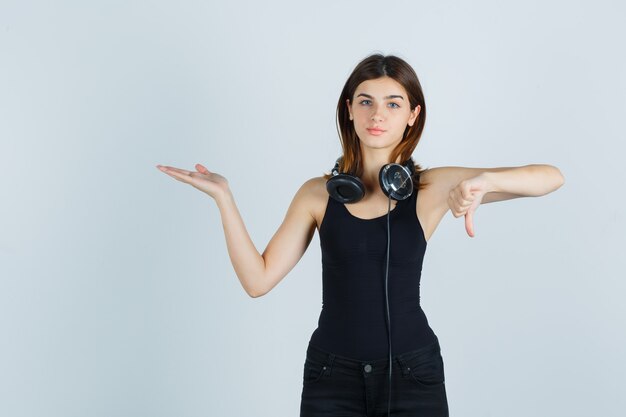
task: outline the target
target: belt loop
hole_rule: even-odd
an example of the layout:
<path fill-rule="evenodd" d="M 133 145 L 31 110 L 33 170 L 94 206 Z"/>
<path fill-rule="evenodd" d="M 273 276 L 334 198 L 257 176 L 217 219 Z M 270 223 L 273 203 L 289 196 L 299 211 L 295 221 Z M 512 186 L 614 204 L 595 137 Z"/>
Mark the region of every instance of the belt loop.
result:
<path fill-rule="evenodd" d="M 331 371 L 334 359 L 335 359 L 335 354 L 331 353 L 330 353 L 327 359 L 327 367 L 326 371 L 327 375 L 331 375 Z"/>

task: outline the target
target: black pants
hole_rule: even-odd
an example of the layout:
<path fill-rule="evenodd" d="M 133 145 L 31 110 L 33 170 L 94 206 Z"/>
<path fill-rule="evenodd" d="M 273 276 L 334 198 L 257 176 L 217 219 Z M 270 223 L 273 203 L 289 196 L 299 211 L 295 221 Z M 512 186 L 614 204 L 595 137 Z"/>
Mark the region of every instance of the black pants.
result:
<path fill-rule="evenodd" d="M 368 361 L 361 361 L 332 354 L 309 344 L 304 365 L 303 384 L 300 417 L 328 417 L 333 416 L 386 417 L 388 406 L 389 372 L 389 357 Z M 390 417 L 449 417 L 445 386 L 444 365 L 438 340 L 430 345 L 392 357 L 391 400 Z"/>

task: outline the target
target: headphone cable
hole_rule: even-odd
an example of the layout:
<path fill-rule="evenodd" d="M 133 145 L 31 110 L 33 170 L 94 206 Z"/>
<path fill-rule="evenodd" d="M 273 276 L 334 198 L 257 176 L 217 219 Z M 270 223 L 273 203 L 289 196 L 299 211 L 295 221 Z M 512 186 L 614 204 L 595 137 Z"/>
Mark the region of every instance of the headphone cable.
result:
<path fill-rule="evenodd" d="M 391 196 L 388 196 L 387 232 L 387 247 L 386 264 L 385 287 L 386 302 L 387 316 L 388 336 L 389 350 L 389 377 L 388 400 L 388 409 L 387 416 L 390 417 L 391 386 L 392 364 L 392 354 L 391 329 L 391 325 L 389 309 L 388 283 L 389 261 L 390 233 L 390 222 L 391 200 Z"/>
<path fill-rule="evenodd" d="M 392 370 L 392 348 L 391 323 L 389 309 L 388 281 L 390 244 L 390 223 L 391 201 L 391 193 L 388 196 L 387 231 L 387 246 L 386 263 L 385 286 L 386 305 L 387 317 L 388 338 L 389 352 L 389 375 L 388 398 L 388 406 L 387 417 L 391 416 L 390 412 L 391 394 Z M 399 188 L 402 188 L 410 177 L 410 176 L 403 180 Z M 397 204 L 396 205 L 396 209 L 398 209 Z"/>

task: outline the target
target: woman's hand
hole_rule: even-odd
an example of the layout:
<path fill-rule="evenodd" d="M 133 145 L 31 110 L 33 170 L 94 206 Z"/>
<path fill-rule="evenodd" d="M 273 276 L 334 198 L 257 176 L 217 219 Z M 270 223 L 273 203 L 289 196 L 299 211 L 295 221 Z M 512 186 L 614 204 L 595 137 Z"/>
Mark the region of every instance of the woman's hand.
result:
<path fill-rule="evenodd" d="M 210 172 L 207 168 L 200 164 L 196 164 L 195 167 L 197 171 L 189 171 L 177 168 L 167 166 L 157 165 L 157 168 L 179 181 L 186 183 L 191 185 L 199 190 L 204 192 L 215 199 L 219 197 L 228 191 L 228 182 L 226 178 L 214 172 Z"/>
<path fill-rule="evenodd" d="M 470 237 L 474 237 L 473 218 L 473 214 L 481 203 L 484 195 L 487 191 L 487 184 L 485 179 L 482 174 L 462 181 L 450 191 L 448 199 L 448 204 L 455 218 L 465 215 L 465 225 L 467 233 Z"/>

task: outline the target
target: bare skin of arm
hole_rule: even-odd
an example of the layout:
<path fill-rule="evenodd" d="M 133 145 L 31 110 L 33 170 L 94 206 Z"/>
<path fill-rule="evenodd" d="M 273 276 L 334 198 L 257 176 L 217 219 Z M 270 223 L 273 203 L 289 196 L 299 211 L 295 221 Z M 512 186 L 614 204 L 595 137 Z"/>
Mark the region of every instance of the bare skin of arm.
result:
<path fill-rule="evenodd" d="M 325 195 L 324 181 L 321 177 L 309 179 L 297 191 L 280 226 L 262 254 L 257 251 L 247 231 L 226 179 L 220 175 L 209 171 L 198 163 L 195 172 L 169 167 L 157 166 L 164 172 L 178 180 L 189 184 L 213 197 L 218 204 L 230 259 L 241 284 L 248 295 L 254 298 L 267 294 L 288 274 L 303 256 L 309 245 L 316 229 L 315 207 L 319 207 L 320 195 Z M 422 172 L 422 178 L 431 185 L 425 191 L 426 201 L 422 201 L 422 218 L 428 240 L 439 222 L 448 210 L 452 210 L 455 217 L 467 214 L 468 209 L 478 204 L 506 200 L 521 197 L 544 195 L 559 188 L 564 182 L 563 175 L 554 167 L 542 164 L 523 167 L 481 168 L 447 167 L 434 168 Z M 480 183 L 479 200 L 473 203 L 463 186 L 466 181 Z M 473 228 L 466 222 L 468 234 L 473 235 Z M 499 173 L 490 178 L 491 173 Z"/>
<path fill-rule="evenodd" d="M 298 191 L 288 209 L 283 222 L 262 254 L 257 251 L 249 235 L 235 202 L 234 197 L 225 178 L 217 173 L 211 172 L 198 163 L 195 172 L 167 166 L 156 166 L 162 171 L 179 181 L 189 184 L 213 197 L 219 209 L 230 259 L 240 283 L 248 295 L 254 298 L 264 295 L 272 289 L 299 261 L 309 245 L 315 230 L 315 220 L 309 212 L 311 181 L 305 182 Z"/>
<path fill-rule="evenodd" d="M 533 164 L 524 166 L 512 167 L 480 168 L 451 166 L 431 168 L 423 172 L 422 177 L 425 182 L 431 183 L 427 192 L 430 196 L 426 213 L 434 221 L 425 223 L 428 237 L 444 215 L 450 210 L 455 218 L 465 216 L 466 231 L 470 237 L 474 237 L 474 233 L 472 219 L 474 211 L 482 204 L 508 200 L 523 197 L 535 197 L 542 196 L 555 191 L 563 185 L 565 180 L 559 169 L 554 166 L 545 164 Z"/>
<path fill-rule="evenodd" d="M 242 285 L 248 294 L 252 297 L 258 297 L 266 294 L 280 282 L 293 268 L 302 257 L 311 242 L 315 229 L 315 220 L 310 214 L 308 201 L 311 197 L 309 192 L 310 182 L 306 181 L 297 192 L 290 205 L 283 221 L 262 254 L 259 254 L 249 237 L 230 191 L 216 201 L 220 210 L 228 249 L 231 261 Z"/>

